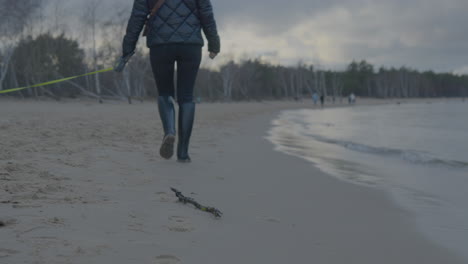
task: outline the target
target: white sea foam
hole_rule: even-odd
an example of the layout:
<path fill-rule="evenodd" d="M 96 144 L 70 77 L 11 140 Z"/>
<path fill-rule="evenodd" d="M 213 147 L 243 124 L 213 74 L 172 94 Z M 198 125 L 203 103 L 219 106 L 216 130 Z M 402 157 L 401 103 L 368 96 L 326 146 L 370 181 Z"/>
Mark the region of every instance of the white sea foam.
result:
<path fill-rule="evenodd" d="M 390 157 L 396 157 L 409 162 L 416 164 L 439 166 L 443 166 L 457 168 L 468 168 L 468 162 L 455 160 L 447 160 L 438 157 L 433 154 L 415 150 L 391 149 L 393 148 L 377 147 L 358 143 L 350 141 L 340 140 L 336 140 L 320 136 L 314 135 L 309 135 L 310 137 L 322 142 L 326 143 L 339 145 L 348 149 L 359 152 L 372 154 Z"/>

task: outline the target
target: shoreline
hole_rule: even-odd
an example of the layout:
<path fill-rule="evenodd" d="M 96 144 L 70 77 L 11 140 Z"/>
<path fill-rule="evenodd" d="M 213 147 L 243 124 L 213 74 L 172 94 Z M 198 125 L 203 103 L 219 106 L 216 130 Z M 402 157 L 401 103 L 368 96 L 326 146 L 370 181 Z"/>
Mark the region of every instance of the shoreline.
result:
<path fill-rule="evenodd" d="M 451 252 L 435 245 L 417 231 L 409 214 L 395 205 L 383 192 L 342 182 L 320 171 L 306 161 L 276 151 L 266 137 L 272 121 L 281 110 L 310 107 L 311 103 L 277 102 L 217 104 L 200 104 L 192 145 L 193 164 L 182 166 L 174 161 L 163 161 L 156 155 L 161 135 L 155 104 L 125 105 L 23 103 L 20 110 L 16 103 L 0 104 L 0 109 L 7 116 L 0 124 L 0 170 L 4 178 L 0 194 L 20 204 L 0 204 L 10 224 L 1 229 L 0 256 L 13 263 L 31 262 L 44 263 L 128 263 L 138 261 L 142 263 L 220 263 L 281 263 L 298 262 L 323 263 L 463 263 Z M 175 187 L 203 204 L 219 208 L 225 215 L 219 221 L 189 206 L 179 205 L 168 187 Z"/>
<path fill-rule="evenodd" d="M 356 97 L 356 105 L 367 104 L 375 104 L 404 103 L 419 103 L 447 101 L 468 101 L 468 97 L 417 97 L 399 98 L 395 97 L 391 98 L 363 97 Z M 0 96 L 0 102 L 10 103 L 8 102 L 27 103 L 41 102 L 58 103 L 83 103 L 98 104 L 97 99 L 81 96 L 74 98 L 63 97 L 58 100 L 45 96 L 37 97 L 24 97 Z M 199 104 L 205 105 L 210 104 L 241 104 L 274 103 L 306 103 L 313 106 L 312 99 L 308 97 L 302 97 L 298 102 L 290 98 L 282 99 L 263 99 L 259 101 L 254 100 L 248 101 L 249 100 L 233 101 L 203 101 Z M 333 104 L 331 96 L 327 96 L 325 102 L 329 106 L 339 105 L 348 106 L 347 97 L 336 97 L 336 102 Z M 119 100 L 117 99 L 106 99 L 103 104 L 104 106 L 108 101 L 112 104 L 128 104 L 127 98 Z M 144 103 L 156 102 L 156 98 L 148 97 L 142 99 Z M 132 97 L 133 105 L 141 104 L 140 98 Z M 320 101 L 316 104 L 319 105 Z"/>
<path fill-rule="evenodd" d="M 282 111 L 269 133 L 269 138 L 276 150 L 309 162 L 326 174 L 346 183 L 355 184 L 378 190 L 391 198 L 391 202 L 407 212 L 421 234 L 435 244 L 449 249 L 468 262 L 468 256 L 464 250 L 466 235 L 465 229 L 466 212 L 462 204 L 464 200 L 463 195 L 466 182 L 463 171 L 459 166 L 467 166 L 461 161 L 453 161 L 461 164 L 454 165 L 451 160 L 445 160 L 438 156 L 431 156 L 433 160 L 426 160 L 426 156 L 413 154 L 409 160 L 404 155 L 419 146 L 411 145 L 412 141 L 405 140 L 401 150 L 383 139 L 383 146 L 373 138 L 371 142 L 366 141 L 371 134 L 366 133 L 372 126 L 381 124 L 387 120 L 393 125 L 397 119 L 404 121 L 403 113 L 416 114 L 410 109 L 425 109 L 423 113 L 438 113 L 453 107 L 467 107 L 461 102 L 440 102 L 429 105 L 417 103 L 404 105 L 364 106 L 353 109 L 330 109 L 326 112 L 303 110 Z M 439 124 L 422 118 L 420 124 L 425 124 L 424 128 Z M 376 124 L 368 123 L 360 124 L 362 117 L 372 120 L 379 120 Z M 458 141 L 458 146 L 463 146 L 460 137 L 457 141 L 455 132 L 451 145 Z M 381 111 L 387 112 L 390 108 L 397 117 L 392 118 L 388 112 L 384 117 Z M 359 124 L 360 129 L 343 120 L 353 120 Z M 432 137 L 436 143 L 437 130 L 430 129 Z M 427 153 L 441 153 L 432 148 Z M 453 116 L 452 120 L 459 120 L 460 112 L 457 116 Z M 414 138 L 414 134 L 407 133 L 408 138 Z M 400 127 L 406 129 L 407 120 Z M 374 132 L 382 134 L 382 127 Z M 389 149 L 396 152 L 392 154 L 386 153 Z M 419 149 L 421 154 L 426 149 Z M 359 115 L 361 119 L 354 119 Z M 440 178 L 440 174 L 446 177 Z"/>
<path fill-rule="evenodd" d="M 268 174 L 272 171 L 278 174 L 293 176 L 288 168 L 293 167 L 298 171 L 296 178 L 287 184 L 282 178 L 274 178 L 274 182 L 282 185 L 281 187 L 275 186 L 277 190 L 291 196 L 288 200 L 303 201 L 310 201 L 311 205 L 290 205 L 298 208 L 292 208 L 280 202 L 272 204 L 284 206 L 284 210 L 290 212 L 287 217 L 272 218 L 274 223 L 279 219 L 287 219 L 290 215 L 301 218 L 300 214 L 294 213 L 310 207 L 312 212 L 329 213 L 329 215 L 303 215 L 307 218 L 301 221 L 289 219 L 295 228 L 305 227 L 311 227 L 311 233 L 321 238 L 313 242 L 330 252 L 311 252 L 314 256 L 308 260 L 312 263 L 443 263 L 464 263 L 456 253 L 439 245 L 425 237 L 417 226 L 413 215 L 400 206 L 382 190 L 377 188 L 349 183 L 324 173 L 312 164 L 298 157 L 292 156 L 279 151 L 275 151 L 280 156 L 264 164 L 278 164 L 268 170 Z M 252 118 L 251 123 L 256 123 L 255 119 L 270 120 L 269 124 L 263 124 L 269 129 L 259 129 L 265 132 L 262 140 L 267 148 L 274 151 L 274 144 L 267 140 L 267 132 L 271 127 L 271 122 L 279 113 L 265 115 L 263 118 Z M 276 160 L 285 162 L 288 166 L 280 165 Z M 328 202 L 325 206 L 320 204 L 324 198 Z M 278 207 L 274 206 L 271 211 L 278 211 Z M 310 174 L 314 175 L 315 179 L 308 178 Z M 295 243 L 291 251 L 297 250 Z M 313 223 L 313 227 L 308 223 L 308 219 Z M 303 252 L 307 252 L 307 247 L 303 247 Z M 324 244 L 334 245 L 328 248 Z M 297 236 L 306 235 L 298 232 Z M 338 254 L 331 256 L 331 251 Z M 264 193 L 276 192 L 269 190 Z M 314 184 L 307 186 L 306 182 Z M 353 243 L 363 243 L 357 246 Z M 298 258 L 292 261 L 302 261 Z"/>

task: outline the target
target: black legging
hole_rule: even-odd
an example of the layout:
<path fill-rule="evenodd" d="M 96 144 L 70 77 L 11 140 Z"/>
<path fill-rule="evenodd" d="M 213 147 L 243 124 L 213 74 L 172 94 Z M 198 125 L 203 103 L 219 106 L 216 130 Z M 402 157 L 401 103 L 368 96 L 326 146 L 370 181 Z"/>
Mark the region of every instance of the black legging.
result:
<path fill-rule="evenodd" d="M 171 96 L 175 98 L 174 76 L 175 66 L 175 62 L 177 62 L 177 99 L 178 103 L 193 102 L 193 97 L 194 87 L 201 61 L 202 51 L 202 46 L 198 45 L 176 44 L 166 44 L 164 45 L 160 45 L 150 48 L 150 56 L 153 73 L 158 89 L 159 96 Z"/>

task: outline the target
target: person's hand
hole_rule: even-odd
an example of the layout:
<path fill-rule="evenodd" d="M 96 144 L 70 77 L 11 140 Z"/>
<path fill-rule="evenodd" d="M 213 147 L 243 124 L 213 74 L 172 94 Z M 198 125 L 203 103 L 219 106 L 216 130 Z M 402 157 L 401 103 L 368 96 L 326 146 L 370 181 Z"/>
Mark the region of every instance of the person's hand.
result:
<path fill-rule="evenodd" d="M 114 67 L 114 71 L 119 73 L 123 71 L 126 65 L 130 59 L 135 53 L 134 51 L 130 53 L 119 58 L 118 59 L 115 64 Z"/>
<path fill-rule="evenodd" d="M 219 54 L 212 52 L 210 52 L 209 56 L 212 60 L 213 59 Z"/>

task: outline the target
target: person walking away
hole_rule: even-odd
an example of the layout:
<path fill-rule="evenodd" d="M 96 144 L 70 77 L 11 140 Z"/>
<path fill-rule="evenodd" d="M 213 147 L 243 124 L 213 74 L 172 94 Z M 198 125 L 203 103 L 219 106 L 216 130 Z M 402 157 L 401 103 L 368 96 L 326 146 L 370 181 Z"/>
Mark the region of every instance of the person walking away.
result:
<path fill-rule="evenodd" d="M 320 98 L 321 105 L 322 109 L 324 106 L 324 102 L 325 98 L 324 95 L 321 95 Z"/>
<path fill-rule="evenodd" d="M 354 93 L 351 93 L 350 98 L 351 103 L 354 104 L 356 103 L 356 97 Z"/>
<path fill-rule="evenodd" d="M 195 105 L 193 95 L 195 83 L 201 61 L 204 42 L 201 31 L 203 31 L 208 41 L 209 58 L 214 59 L 220 51 L 220 39 L 210 0 L 135 0 L 123 42 L 123 58 L 127 58 L 134 53 L 139 36 L 146 23 L 145 34 L 147 38 L 146 43 L 150 51 L 150 58 L 153 74 L 158 88 L 158 108 L 164 131 L 164 136 L 159 155 L 166 159 L 170 159 L 174 154 L 174 144 L 176 139 L 175 112 L 173 99 L 177 99 L 178 107 L 178 127 L 177 160 L 181 162 L 192 162 L 188 152 L 195 115 Z M 177 90 L 174 84 L 175 65 L 177 62 Z"/>
<path fill-rule="evenodd" d="M 317 104 L 318 100 L 318 95 L 315 91 L 312 96 L 312 98 L 315 106 Z"/>

